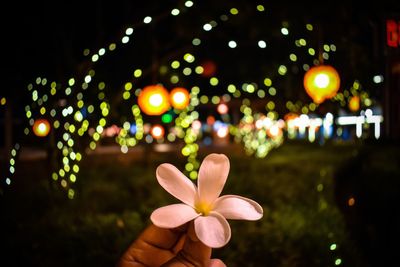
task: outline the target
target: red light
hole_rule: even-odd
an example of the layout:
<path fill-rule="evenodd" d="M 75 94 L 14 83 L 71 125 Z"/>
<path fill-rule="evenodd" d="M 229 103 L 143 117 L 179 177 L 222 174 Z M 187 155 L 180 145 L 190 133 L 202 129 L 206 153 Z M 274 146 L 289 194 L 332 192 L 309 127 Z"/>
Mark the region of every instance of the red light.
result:
<path fill-rule="evenodd" d="M 386 21 L 387 39 L 387 44 L 388 46 L 397 48 L 400 44 L 400 23 L 398 23 L 394 20 L 388 20 Z"/>

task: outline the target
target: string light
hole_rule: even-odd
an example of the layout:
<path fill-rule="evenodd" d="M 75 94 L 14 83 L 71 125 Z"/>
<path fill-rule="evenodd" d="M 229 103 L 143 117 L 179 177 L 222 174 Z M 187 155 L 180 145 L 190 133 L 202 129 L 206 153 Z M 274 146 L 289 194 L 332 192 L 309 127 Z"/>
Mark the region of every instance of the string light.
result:
<path fill-rule="evenodd" d="M 199 148 L 198 142 L 202 138 L 203 125 L 195 111 L 196 106 L 202 104 L 210 105 L 221 115 L 227 114 L 229 110 L 226 100 L 222 101 L 223 96 L 213 96 L 201 95 L 200 87 L 193 87 L 190 93 L 190 100 L 185 94 L 185 102 L 182 94 L 172 97 L 171 103 L 184 102 L 182 106 L 171 105 L 176 109 L 176 113 L 166 113 L 168 108 L 163 109 L 163 123 L 172 124 L 170 131 L 164 129 L 165 125 L 152 125 L 149 132 L 145 130 L 146 124 L 142 115 L 143 109 L 139 103 L 134 103 L 131 108 L 133 121 L 124 121 L 122 127 L 115 126 L 113 134 L 107 134 L 107 117 L 112 109 L 111 105 L 105 100 L 104 85 L 98 84 L 98 96 L 99 105 L 86 100 L 84 92 L 94 80 L 94 75 L 87 74 L 80 85 L 78 79 L 71 78 L 66 86 L 55 83 L 50 83 L 44 78 L 38 77 L 35 86 L 28 86 L 34 105 L 28 105 L 25 111 L 27 120 L 35 120 L 38 116 L 48 114 L 54 119 L 53 126 L 61 133 L 62 139 L 57 140 L 57 148 L 62 156 L 61 166 L 52 173 L 52 179 L 67 191 L 68 198 L 73 199 L 76 193 L 73 187 L 79 174 L 79 163 L 84 155 L 76 147 L 77 139 L 85 135 L 91 137 L 87 148 L 94 150 L 103 136 L 117 135 L 115 139 L 120 146 L 122 153 L 127 153 L 128 149 L 144 141 L 150 143 L 159 140 L 174 142 L 178 139 L 185 141 L 181 152 L 187 159 L 185 169 L 191 179 L 197 179 L 199 163 L 196 158 Z M 252 109 L 250 100 L 244 101 L 240 109 L 243 115 L 238 126 L 230 124 L 228 119 L 224 122 L 214 120 L 210 125 L 221 125 L 215 131 L 218 138 L 226 138 L 229 134 L 233 136 L 235 141 L 243 144 L 247 154 L 263 158 L 273 149 L 283 143 L 284 130 L 291 131 L 291 135 L 297 135 L 297 130 L 308 131 L 308 137 L 311 142 L 315 140 L 318 127 L 324 124 L 325 120 L 309 119 L 307 127 L 293 123 L 294 128 L 290 130 L 285 121 L 278 118 L 272 97 L 279 94 L 279 87 L 271 81 L 273 75 L 265 75 L 260 82 L 234 83 L 226 82 L 225 89 L 228 96 L 236 98 L 252 95 L 262 99 L 267 97 L 266 113 L 256 112 Z M 197 63 L 198 58 L 195 53 L 186 51 L 177 59 L 173 60 L 169 66 L 174 70 L 180 70 L 179 74 L 171 74 L 170 81 L 175 84 L 185 80 L 185 76 L 196 74 L 205 78 L 205 68 Z M 117 43 L 128 44 L 134 37 L 134 28 L 153 23 L 157 18 L 153 16 L 145 16 L 141 24 L 134 27 L 128 27 L 119 42 L 113 42 L 91 54 L 89 50 L 84 50 L 84 55 L 88 56 L 96 64 L 101 58 L 118 47 Z M 353 96 L 359 96 L 361 105 L 369 104 L 369 96 L 361 93 L 358 82 L 348 89 L 348 94 L 335 96 L 332 100 L 347 104 Z M 141 88 L 133 88 L 134 81 L 124 83 L 122 98 L 128 103 L 136 101 L 137 91 L 142 92 Z M 298 104 L 293 102 L 285 106 L 290 110 L 300 110 L 306 113 L 310 110 L 314 110 L 319 106 L 313 103 Z M 15 172 L 17 146 L 14 147 L 10 161 L 9 173 L 4 180 L 7 185 L 11 185 L 13 172 Z M 295 46 L 304 49 L 310 56 L 316 56 L 316 52 L 303 37 L 294 42 Z M 61 95 L 60 99 L 70 99 L 66 96 L 76 96 L 76 105 L 68 100 L 60 102 L 60 108 L 52 109 L 45 105 Z M 308 70 L 312 64 L 300 62 L 300 58 L 298 52 L 288 54 L 287 61 L 304 66 L 304 70 Z M 209 77 L 209 84 L 216 88 L 223 86 L 224 79 L 215 75 L 215 69 Z M 274 69 L 281 76 L 287 75 L 291 67 L 287 62 L 283 62 Z M 383 118 L 376 119 L 373 114 L 365 114 L 363 123 L 374 123 L 377 130 Z M 329 60 L 329 53 L 336 51 L 336 45 L 325 43 L 323 56 L 324 60 Z M 203 29 L 206 33 L 219 27 L 215 19 L 203 24 Z M 229 16 L 219 16 L 222 22 L 239 14 L 238 8 L 230 8 Z M 205 42 L 201 35 L 190 39 L 193 47 L 198 47 Z M 150 105 L 157 106 L 163 102 L 158 94 L 149 98 Z M 287 39 L 295 34 L 286 27 L 282 27 L 281 32 Z M 133 74 L 133 79 L 140 79 L 144 74 L 141 68 L 136 68 Z M 170 15 L 176 17 L 183 13 L 185 9 L 173 8 Z M 263 49 L 267 48 L 267 42 L 259 39 L 254 45 Z M 238 48 L 238 42 L 230 39 L 227 43 L 230 48 Z M 342 126 L 351 123 L 345 119 L 338 119 L 337 123 Z M 98 120 L 89 120 L 90 113 L 100 115 Z M 335 257 L 334 264 L 339 266 L 343 263 L 341 258 Z M 38 86 L 48 87 L 46 94 L 41 94 Z M 307 24 L 306 29 L 311 32 L 315 29 L 312 24 Z M 333 243 L 328 247 L 332 251 L 336 251 L 337 244 Z M 185 7 L 193 7 L 193 1 L 185 1 Z M 349 197 L 348 206 L 354 205 L 355 199 Z M 257 10 L 261 12 L 265 11 L 264 6 L 258 5 Z M 317 189 L 321 193 L 324 185 L 318 184 Z M 4 97 L 0 101 L 1 105 L 7 104 Z M 375 137 L 379 138 L 379 133 L 376 129 Z M 357 137 L 362 136 L 357 129 Z M 41 106 L 37 111 L 34 107 Z M 320 82 L 325 82 L 322 76 Z M 356 124 L 361 120 L 355 119 Z M 307 120 L 302 116 L 303 122 Z M 28 135 L 30 130 L 26 127 Z M 186 66 L 193 63 L 191 67 Z"/>
<path fill-rule="evenodd" d="M 65 178 L 71 170 L 72 160 L 77 165 L 83 155 L 75 149 L 76 139 L 88 135 L 90 139 L 88 146 L 91 150 L 96 149 L 98 143 L 105 134 L 108 123 L 106 119 L 110 112 L 111 106 L 105 99 L 104 85 L 99 81 L 97 100 L 101 102 L 98 107 L 84 99 L 83 93 L 93 81 L 95 73 L 92 67 L 84 77 L 82 83 L 78 86 L 78 79 L 71 78 L 65 88 L 60 84 L 54 82 L 49 83 L 46 78 L 37 77 L 36 85 L 49 86 L 49 93 L 40 95 L 39 90 L 33 89 L 32 84 L 28 89 L 32 95 L 32 99 L 35 105 L 30 105 L 26 113 L 27 120 L 36 118 L 38 114 L 34 112 L 33 106 L 49 103 L 48 98 L 63 95 L 60 99 L 76 96 L 76 105 L 62 103 L 59 110 L 42 106 L 38 113 L 42 115 L 49 113 L 55 119 L 53 123 L 54 129 L 62 132 L 65 139 L 60 140 L 60 151 L 71 159 L 63 161 L 62 167 L 54 174 L 53 179 L 59 182 L 66 189 L 70 198 L 74 198 L 74 191 L 69 185 L 76 182 L 76 174 Z M 267 114 L 257 113 L 253 115 L 248 113 L 248 109 L 244 108 L 243 125 L 239 126 L 229 124 L 229 116 L 222 117 L 228 122 L 226 127 L 236 140 L 241 139 L 250 152 L 257 144 L 261 144 L 260 149 L 256 152 L 256 156 L 265 156 L 271 148 L 275 147 L 281 143 L 282 124 L 274 111 L 275 106 L 269 105 Z M 219 104 L 222 108 L 221 96 L 214 96 L 209 98 L 205 95 L 201 95 L 200 86 L 198 91 L 192 89 L 190 96 L 190 102 L 184 110 L 177 109 L 177 118 L 171 122 L 169 115 L 166 123 L 175 123 L 172 127 L 174 131 L 167 134 L 167 140 L 183 139 L 186 145 L 182 151 L 190 162 L 188 170 L 191 178 L 196 177 L 197 164 L 196 157 L 197 153 L 195 141 L 201 137 L 201 130 L 191 127 L 192 122 L 197 121 L 194 109 L 201 104 L 213 104 L 217 110 Z M 192 67 L 184 65 L 196 63 L 196 55 L 191 52 L 185 51 L 182 58 L 172 60 L 171 69 L 181 69 L 181 74 L 177 73 L 171 74 L 170 81 L 175 84 L 194 74 L 209 78 L 211 86 L 220 87 L 223 80 L 215 75 L 215 69 L 207 73 L 208 69 L 203 65 Z M 133 122 L 125 121 L 116 138 L 116 142 L 121 145 L 121 151 L 127 152 L 128 147 L 137 145 L 145 136 L 144 122 L 139 106 L 135 104 L 132 106 Z M 278 87 L 272 85 L 271 75 L 266 75 L 260 83 L 255 82 L 239 84 L 229 83 L 225 86 L 227 95 L 237 98 L 250 94 L 261 98 L 276 96 L 279 92 Z M 135 29 L 147 26 L 162 18 L 152 15 L 143 16 L 142 21 L 125 29 L 124 34 L 120 39 L 92 52 L 88 49 L 83 50 L 83 54 L 88 57 L 92 63 L 97 63 L 102 58 L 119 47 L 118 43 L 128 44 L 134 37 Z M 233 6 L 228 12 L 206 22 L 202 23 L 205 34 L 221 25 L 220 21 L 225 22 L 243 12 Z M 251 123 L 257 121 L 261 116 L 265 116 L 275 123 L 268 128 L 251 133 L 245 130 Z M 126 82 L 121 96 L 126 101 L 135 101 L 135 96 L 139 95 L 142 90 L 133 87 L 131 83 Z M 171 9 L 170 16 L 177 18 L 195 4 L 191 1 L 184 1 L 185 8 L 176 7 Z M 306 38 L 298 38 L 294 43 L 297 47 L 304 48 L 306 53 L 316 55 L 314 48 L 307 46 Z M 302 106 L 296 103 L 292 105 L 286 105 L 303 111 L 314 110 L 318 106 L 306 103 Z M 328 59 L 330 53 L 336 51 L 336 46 L 332 44 L 325 44 L 323 58 Z M 283 61 L 276 69 L 280 75 L 287 75 L 289 66 Z M 192 38 L 190 44 L 198 48 L 204 40 L 201 35 Z M 284 22 L 280 32 L 287 38 L 289 34 L 289 27 Z M 298 55 L 290 53 L 286 59 L 300 64 Z M 139 79 L 143 74 L 142 68 L 136 68 L 133 74 L 134 79 Z M 267 48 L 267 41 L 259 40 L 253 44 L 261 48 Z M 238 47 L 238 42 L 234 40 L 227 40 L 228 46 L 232 48 Z M 350 95 L 348 96 L 333 98 L 341 103 L 349 99 Z M 257 11 L 267 14 L 263 5 L 256 5 Z M 96 121 L 86 118 L 98 113 L 101 117 Z M 364 95 L 361 99 L 362 103 L 369 104 L 369 97 Z M 306 24 L 306 29 L 311 33 L 314 29 L 313 24 Z M 154 96 L 150 102 L 157 105 L 160 97 Z M 304 63 L 304 69 L 309 68 L 310 64 Z M 29 128 L 25 128 L 25 133 L 30 134 Z M 1 102 L 3 106 L 6 100 L 2 98 Z M 251 107 L 250 101 L 246 106 Z M 295 34 L 290 31 L 290 36 Z M 149 143 L 151 139 L 146 137 Z"/>

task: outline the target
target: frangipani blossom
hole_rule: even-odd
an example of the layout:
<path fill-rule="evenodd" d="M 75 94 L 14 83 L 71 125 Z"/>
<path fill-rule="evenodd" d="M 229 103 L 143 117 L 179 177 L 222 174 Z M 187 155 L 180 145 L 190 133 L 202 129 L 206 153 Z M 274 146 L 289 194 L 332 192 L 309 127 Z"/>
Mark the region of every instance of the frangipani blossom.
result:
<path fill-rule="evenodd" d="M 188 222 L 194 220 L 194 227 L 197 237 L 206 245 L 213 248 L 221 247 L 227 244 L 231 237 L 231 230 L 227 219 L 257 220 L 263 217 L 263 208 L 256 202 L 247 198 L 235 195 L 226 195 L 220 196 L 229 173 L 230 166 L 229 159 L 223 154 L 217 154 L 213 153 L 205 157 L 200 167 L 198 177 L 198 185 L 196 185 L 173 165 L 166 163 L 160 165 L 156 171 L 156 176 L 159 183 L 164 189 L 176 198 L 183 202 L 179 204 L 173 204 L 156 209 L 151 215 L 151 221 L 157 226 L 163 228 L 175 228 Z"/>

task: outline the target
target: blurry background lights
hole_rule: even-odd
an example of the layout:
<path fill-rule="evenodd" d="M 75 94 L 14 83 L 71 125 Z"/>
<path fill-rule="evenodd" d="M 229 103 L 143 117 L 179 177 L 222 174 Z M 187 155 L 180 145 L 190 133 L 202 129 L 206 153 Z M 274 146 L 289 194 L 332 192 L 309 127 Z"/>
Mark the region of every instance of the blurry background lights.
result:
<path fill-rule="evenodd" d="M 375 75 L 373 78 L 374 83 L 378 83 L 376 84 L 381 83 L 385 80 L 384 79 L 382 75 Z"/>
<path fill-rule="evenodd" d="M 261 48 L 266 48 L 266 42 L 264 40 L 260 40 L 259 42 L 258 40 L 258 46 Z"/>
<path fill-rule="evenodd" d="M 36 119 L 33 125 L 33 131 L 35 135 L 39 137 L 43 137 L 47 136 L 50 130 L 50 123 L 45 119 Z"/>
<path fill-rule="evenodd" d="M 164 134 L 164 128 L 160 125 L 155 125 L 151 128 L 150 132 L 153 138 L 155 139 L 159 139 L 163 138 Z"/>
<path fill-rule="evenodd" d="M 353 112 L 355 112 L 359 110 L 360 108 L 360 97 L 358 96 L 354 96 L 350 98 L 349 105 L 349 109 Z"/>
<path fill-rule="evenodd" d="M 267 132 L 268 136 L 272 137 L 270 138 L 275 138 L 283 134 L 282 131 L 282 129 L 276 124 L 273 125 L 269 128 Z"/>
<path fill-rule="evenodd" d="M 189 103 L 190 97 L 188 92 L 185 88 L 179 87 L 177 87 L 173 89 L 170 94 L 170 101 L 172 106 L 177 109 L 183 109 L 187 107 Z"/>
<path fill-rule="evenodd" d="M 167 111 L 170 107 L 169 100 L 169 96 L 168 92 L 163 86 L 159 85 L 151 85 L 145 87 L 140 93 L 138 97 L 138 104 L 140 108 L 145 114 L 150 115 L 160 115 Z"/>
<path fill-rule="evenodd" d="M 323 102 L 327 99 L 334 97 L 339 89 L 340 85 L 340 78 L 338 73 L 332 66 L 326 65 L 321 65 L 312 67 L 306 72 L 303 81 L 305 89 L 308 95 L 312 98 L 314 102 L 319 104 Z"/>
<path fill-rule="evenodd" d="M 227 105 L 225 103 L 221 103 L 217 106 L 217 110 L 219 114 L 227 114 L 229 109 Z"/>
<path fill-rule="evenodd" d="M 209 60 L 205 60 L 205 61 L 201 63 L 201 67 L 203 68 L 203 72 L 201 74 L 202 76 L 207 77 L 213 77 L 211 76 L 215 75 L 216 71 L 217 68 L 215 63 L 213 61 Z"/>
<path fill-rule="evenodd" d="M 236 48 L 237 47 L 237 43 L 234 41 L 232 40 L 228 42 L 228 46 L 231 48 Z"/>

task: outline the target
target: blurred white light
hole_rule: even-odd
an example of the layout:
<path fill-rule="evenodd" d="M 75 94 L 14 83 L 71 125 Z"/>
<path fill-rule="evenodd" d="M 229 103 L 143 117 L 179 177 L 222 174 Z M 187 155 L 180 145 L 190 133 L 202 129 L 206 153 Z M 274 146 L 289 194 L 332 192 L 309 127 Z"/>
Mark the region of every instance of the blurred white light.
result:
<path fill-rule="evenodd" d="M 225 126 L 220 128 L 217 131 L 217 135 L 218 137 L 223 138 L 227 136 L 229 132 L 229 131 L 228 127 Z"/>
<path fill-rule="evenodd" d="M 176 8 L 172 10 L 171 13 L 171 14 L 175 16 L 179 15 L 180 12 L 178 8 L 177 10 Z"/>
<path fill-rule="evenodd" d="M 281 28 L 281 33 L 284 35 L 288 35 L 289 33 L 288 29 L 286 28 Z"/>
<path fill-rule="evenodd" d="M 211 24 L 207 23 L 203 25 L 203 29 L 206 31 L 210 31 L 212 28 Z"/>
<path fill-rule="evenodd" d="M 125 32 L 126 35 L 131 35 L 133 32 L 133 28 L 127 28 Z"/>
<path fill-rule="evenodd" d="M 162 98 L 161 94 L 154 94 L 150 96 L 149 101 L 150 105 L 157 107 L 161 105 L 163 101 L 163 96 Z"/>
<path fill-rule="evenodd" d="M 373 78 L 374 83 L 378 83 L 376 84 L 381 83 L 384 81 L 384 77 L 381 75 L 375 75 Z"/>
<path fill-rule="evenodd" d="M 231 40 L 230 42 L 229 40 L 228 46 L 231 48 L 236 48 L 237 47 L 237 43 L 235 41 Z"/>
<path fill-rule="evenodd" d="M 152 20 L 153 19 L 149 16 L 146 16 L 143 21 L 143 22 L 147 24 L 151 22 Z"/>
<path fill-rule="evenodd" d="M 186 1 L 185 4 L 186 7 L 192 7 L 194 3 L 191 1 Z"/>
<path fill-rule="evenodd" d="M 121 41 L 123 44 L 124 42 L 124 44 L 129 42 L 129 37 L 128 36 L 124 36 Z"/>
<path fill-rule="evenodd" d="M 321 74 L 316 75 L 315 80 L 314 80 L 316 85 L 320 88 L 326 88 L 328 86 L 329 82 L 329 76 L 323 73 Z"/>
<path fill-rule="evenodd" d="M 266 48 L 266 42 L 262 40 L 261 40 L 259 41 L 258 42 L 258 46 L 261 48 Z"/>

